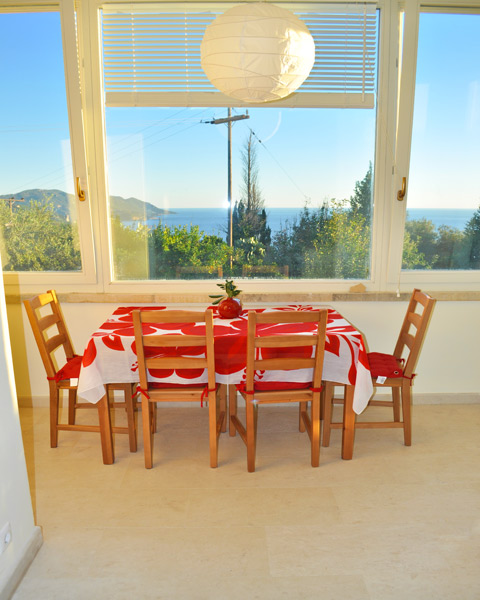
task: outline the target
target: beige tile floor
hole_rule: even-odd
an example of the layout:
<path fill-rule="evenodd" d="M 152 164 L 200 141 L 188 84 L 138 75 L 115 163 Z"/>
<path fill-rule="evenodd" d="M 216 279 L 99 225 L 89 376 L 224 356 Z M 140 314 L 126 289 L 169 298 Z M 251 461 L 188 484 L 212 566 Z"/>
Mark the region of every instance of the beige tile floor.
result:
<path fill-rule="evenodd" d="M 43 528 L 44 544 L 16 592 L 13 600 L 168 599 L 206 600 L 231 599 L 473 600 L 480 600 L 480 405 L 414 406 L 414 446 L 404 448 L 400 430 L 357 430 L 353 461 L 340 460 L 340 431 L 333 431 L 331 447 L 322 450 L 320 468 L 310 468 L 306 435 L 297 432 L 297 413 L 293 408 L 260 407 L 256 473 L 247 474 L 245 449 L 240 439 L 222 435 L 218 469 L 208 468 L 207 409 L 159 407 L 159 431 L 156 435 L 153 470 L 145 470 L 140 430 L 138 453 L 129 454 L 127 436 L 116 435 L 116 464 L 103 466 L 97 434 L 61 432 L 59 448 L 49 449 L 47 408 L 22 409 L 21 416 L 36 522 Z"/>

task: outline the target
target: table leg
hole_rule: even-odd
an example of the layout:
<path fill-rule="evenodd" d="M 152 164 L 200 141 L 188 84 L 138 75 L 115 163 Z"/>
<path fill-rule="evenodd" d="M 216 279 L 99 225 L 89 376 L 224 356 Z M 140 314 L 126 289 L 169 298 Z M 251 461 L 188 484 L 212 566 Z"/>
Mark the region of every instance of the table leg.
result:
<path fill-rule="evenodd" d="M 103 462 L 105 464 L 114 464 L 114 452 L 111 421 L 108 398 L 106 393 L 97 404 L 99 419 L 101 443 L 102 448 Z"/>
<path fill-rule="evenodd" d="M 355 428 L 355 414 L 353 410 L 353 406 L 354 386 L 348 384 L 345 388 L 344 411 L 343 420 L 342 443 L 342 459 L 347 460 L 352 459 L 353 455 Z"/>

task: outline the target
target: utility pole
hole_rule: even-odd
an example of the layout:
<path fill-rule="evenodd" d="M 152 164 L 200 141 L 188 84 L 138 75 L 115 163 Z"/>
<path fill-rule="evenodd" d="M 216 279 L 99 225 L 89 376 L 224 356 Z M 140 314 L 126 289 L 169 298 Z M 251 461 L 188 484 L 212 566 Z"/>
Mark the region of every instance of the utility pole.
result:
<path fill-rule="evenodd" d="M 233 215 L 232 192 L 232 171 L 231 148 L 231 138 L 232 122 L 249 118 L 248 111 L 247 114 L 241 115 L 231 116 L 231 108 L 228 108 L 228 114 L 227 118 L 214 119 L 210 121 L 204 121 L 205 123 L 217 125 L 222 124 L 227 124 L 228 130 L 227 155 L 227 168 L 228 172 L 227 187 L 227 192 L 229 209 L 228 216 L 228 234 L 229 246 L 233 249 Z"/>
<path fill-rule="evenodd" d="M 9 203 L 10 213 L 12 216 L 13 212 L 13 204 L 16 202 L 23 202 L 25 201 L 24 198 L 16 198 L 12 197 L 10 198 L 3 198 L 4 201 Z"/>

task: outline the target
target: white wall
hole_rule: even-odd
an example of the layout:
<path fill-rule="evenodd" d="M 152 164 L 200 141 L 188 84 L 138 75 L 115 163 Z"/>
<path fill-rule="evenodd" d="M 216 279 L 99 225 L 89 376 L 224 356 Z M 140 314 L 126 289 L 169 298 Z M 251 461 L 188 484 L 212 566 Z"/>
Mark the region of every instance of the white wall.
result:
<path fill-rule="evenodd" d="M 480 302 L 446 302 L 437 302 L 417 369 L 418 373 L 414 387 L 414 397 L 421 401 L 421 394 L 476 394 L 480 400 Z M 331 303 L 335 308 L 363 332 L 370 350 L 392 353 L 407 306 L 406 302 L 349 302 Z M 45 374 L 24 310 L 12 305 L 8 307 L 11 327 L 15 372 L 19 397 L 36 396 L 48 396 L 48 389 Z M 77 353 L 83 352 L 90 334 L 113 312 L 117 305 L 111 304 L 63 303 L 62 307 Z"/>
<path fill-rule="evenodd" d="M 480 302 L 443 302 L 437 301 L 417 367 L 418 376 L 415 380 L 413 392 L 417 397 L 421 394 L 476 394 L 480 400 Z M 337 304 L 336 308 L 358 328 L 363 332 L 371 351 L 392 352 L 405 314 L 407 303 L 394 302 L 350 303 Z"/>
<path fill-rule="evenodd" d="M 8 598 L 23 572 L 29 565 L 41 543 L 41 533 L 39 528 L 35 527 L 18 412 L 7 319 L 3 286 L 3 281 L 0 285 L 0 448 L 0 529 L 7 522 L 11 523 L 12 541 L 0 557 L 0 599 Z"/>

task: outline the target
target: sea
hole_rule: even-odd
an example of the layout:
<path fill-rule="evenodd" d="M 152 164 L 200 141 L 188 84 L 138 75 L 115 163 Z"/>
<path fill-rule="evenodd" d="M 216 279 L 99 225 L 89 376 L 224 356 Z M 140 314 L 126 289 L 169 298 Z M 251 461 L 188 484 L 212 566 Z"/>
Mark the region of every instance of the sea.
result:
<path fill-rule="evenodd" d="M 226 209 L 212 208 L 197 209 L 193 208 L 178 208 L 158 218 L 147 220 L 148 228 L 155 228 L 161 222 L 168 227 L 198 225 L 200 230 L 209 235 L 217 235 L 224 237 L 226 233 L 229 215 Z M 462 230 L 473 215 L 475 211 L 474 209 L 429 209 L 413 208 L 407 210 L 407 220 L 428 219 L 438 228 L 441 224 Z M 267 222 L 273 234 L 280 230 L 300 216 L 303 208 L 295 207 L 275 207 L 266 209 L 267 215 Z M 136 228 L 139 222 L 126 221 L 125 225 Z"/>

